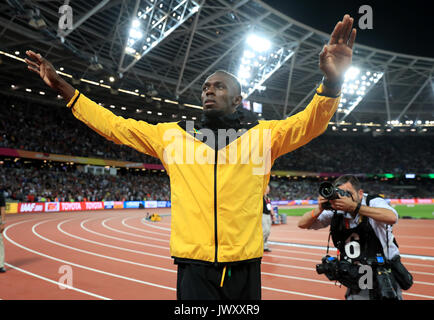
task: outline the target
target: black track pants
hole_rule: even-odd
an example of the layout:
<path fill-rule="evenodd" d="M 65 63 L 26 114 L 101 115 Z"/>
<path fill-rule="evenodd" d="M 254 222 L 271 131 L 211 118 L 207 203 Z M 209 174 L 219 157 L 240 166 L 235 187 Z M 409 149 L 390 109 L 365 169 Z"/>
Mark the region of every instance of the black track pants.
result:
<path fill-rule="evenodd" d="M 219 266 L 189 263 L 178 263 L 177 286 L 177 300 L 261 300 L 261 278 L 260 261 L 253 261 L 227 266 L 224 273 L 224 266 Z M 222 282 L 223 272 L 224 277 Z"/>

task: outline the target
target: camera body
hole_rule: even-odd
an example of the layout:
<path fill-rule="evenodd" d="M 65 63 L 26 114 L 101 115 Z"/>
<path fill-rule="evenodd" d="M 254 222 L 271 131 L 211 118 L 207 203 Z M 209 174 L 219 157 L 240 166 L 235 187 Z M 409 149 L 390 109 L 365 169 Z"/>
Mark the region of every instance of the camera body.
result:
<path fill-rule="evenodd" d="M 325 274 L 328 279 L 331 280 L 337 280 L 338 276 L 338 268 L 339 270 L 338 264 L 339 262 L 337 258 L 327 255 L 322 258 L 322 263 L 316 265 L 316 270 L 318 274 Z"/>
<path fill-rule="evenodd" d="M 316 265 L 316 270 L 318 274 L 325 274 L 328 279 L 332 281 L 338 281 L 346 287 L 357 291 L 361 289 L 359 281 L 361 277 L 359 270 L 360 265 L 357 265 L 345 260 L 339 260 L 336 258 L 327 255 L 322 258 L 322 263 Z M 385 264 L 383 257 L 377 257 L 374 259 L 370 259 L 366 260 L 367 264 L 374 269 L 375 284 L 374 289 L 373 298 L 380 300 L 398 300 L 397 287 L 395 278 L 390 268 L 386 262 Z"/>
<path fill-rule="evenodd" d="M 336 187 L 331 183 L 327 181 L 320 183 L 319 192 L 319 194 L 323 197 L 328 200 L 333 200 L 338 199 L 341 197 L 352 197 L 351 193 L 347 191 L 340 189 Z M 323 207 L 327 210 L 331 210 L 332 209 L 331 204 L 329 201 L 325 203 L 324 203 Z"/>
<path fill-rule="evenodd" d="M 345 260 L 339 260 L 336 258 L 327 255 L 322 258 L 322 263 L 316 265 L 316 270 L 318 274 L 325 274 L 328 279 L 332 281 L 338 281 L 342 284 L 347 287 L 355 290 L 359 289 L 359 283 L 360 275 L 358 271 L 360 267 Z"/>

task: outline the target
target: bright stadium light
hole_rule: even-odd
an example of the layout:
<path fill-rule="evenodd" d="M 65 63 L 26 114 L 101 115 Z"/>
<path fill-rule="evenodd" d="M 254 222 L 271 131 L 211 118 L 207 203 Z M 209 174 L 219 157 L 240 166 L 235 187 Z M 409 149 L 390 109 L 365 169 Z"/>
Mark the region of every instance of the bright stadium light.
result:
<path fill-rule="evenodd" d="M 382 78 L 383 74 L 382 72 L 366 70 L 352 66 L 347 71 L 344 78 L 344 82 L 342 86 L 342 92 L 340 104 L 338 110 L 339 113 L 344 113 L 344 117 L 340 120 L 344 120 L 357 106 L 363 99 L 366 95 L 378 81 Z"/>
<path fill-rule="evenodd" d="M 252 34 L 248 36 L 246 41 L 247 43 L 254 51 L 259 52 L 265 52 L 269 50 L 271 46 L 271 42 L 267 39 L 254 34 Z"/>
<path fill-rule="evenodd" d="M 266 37 L 251 33 L 246 36 L 244 51 L 240 59 L 240 63 L 237 70 L 234 72 L 239 79 L 243 89 L 242 93 L 244 100 L 256 90 L 263 91 L 267 88 L 262 84 L 293 55 L 293 51 L 285 46 L 280 47 L 272 43 L 272 41 L 267 39 Z"/>
<path fill-rule="evenodd" d="M 134 64 L 156 46 L 193 15 L 199 11 L 200 6 L 196 1 L 188 0 L 142 0 L 136 17 L 132 20 L 125 49 L 127 67 L 122 57 L 118 72 L 124 72 L 131 68 Z"/>

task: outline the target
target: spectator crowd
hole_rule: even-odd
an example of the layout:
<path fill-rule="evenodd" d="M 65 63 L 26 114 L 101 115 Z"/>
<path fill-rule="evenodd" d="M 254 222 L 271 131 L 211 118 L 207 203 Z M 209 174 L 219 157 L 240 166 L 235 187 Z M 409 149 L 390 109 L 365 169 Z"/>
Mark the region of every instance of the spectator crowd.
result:
<path fill-rule="evenodd" d="M 406 181 L 399 178 L 395 179 L 361 179 L 362 188 L 364 192 L 372 194 L 380 194 L 387 198 L 431 198 L 434 193 L 434 185 L 427 180 Z M 270 181 L 270 190 L 269 197 L 273 200 L 292 200 L 317 199 L 319 187 L 322 180 L 310 178 L 307 179 L 293 178 L 289 180 L 287 177 L 272 177 Z"/>
<path fill-rule="evenodd" d="M 308 144 L 276 160 L 272 170 L 280 170 L 342 173 L 393 173 L 398 175 L 409 172 L 420 173 L 434 173 L 433 139 L 429 136 L 399 136 L 387 135 L 375 137 L 367 135 L 338 135 L 325 133 Z M 127 171 L 112 175 L 95 175 L 60 165 L 49 167 L 42 167 L 37 163 L 26 166 L 20 161 L 8 165 L 0 160 L 0 182 L 3 186 L 9 199 L 27 202 L 57 200 L 61 201 L 144 200 L 170 200 L 170 192 L 169 179 L 165 173 Z M 142 154 L 128 147 L 117 145 L 101 137 L 75 118 L 67 108 L 49 107 L 31 103 L 25 100 L 0 96 L 0 148 L 10 148 L 49 153 L 156 164 L 161 163 L 158 159 Z M 294 179 L 271 177 L 270 197 L 274 200 L 317 199 L 319 179 Z M 403 181 L 388 181 L 368 180 L 362 182 L 363 188 L 371 192 L 384 194 L 387 198 L 413 197 L 425 194 L 431 197 L 434 192 L 432 183 L 419 182 L 417 186 L 406 188 L 402 187 Z"/>
<path fill-rule="evenodd" d="M 387 135 L 375 137 L 368 135 L 341 135 L 323 134 L 306 145 L 277 159 L 272 170 L 294 170 L 318 172 L 357 173 L 385 173 L 422 172 L 427 173 L 434 172 L 433 136 L 414 135 L 410 136 L 397 136 Z M 31 151 L 89 157 L 157 164 L 161 162 L 157 159 L 141 153 L 131 148 L 118 145 L 101 137 L 75 118 L 67 108 L 48 107 L 16 100 L 8 101 L 6 97 L 0 107 L 0 147 L 20 149 Z"/>
<path fill-rule="evenodd" d="M 144 174 L 134 171 L 117 175 L 104 174 L 100 175 L 95 175 L 91 173 L 87 173 L 77 170 L 65 170 L 62 166 L 49 168 L 45 168 L 24 166 L 14 163 L 14 166 L 10 167 L 0 166 L 0 181 L 5 181 L 3 186 L 7 198 L 12 200 L 21 202 L 70 201 L 131 201 L 154 200 L 170 200 L 170 192 L 169 179 L 166 174 L 152 172 Z"/>

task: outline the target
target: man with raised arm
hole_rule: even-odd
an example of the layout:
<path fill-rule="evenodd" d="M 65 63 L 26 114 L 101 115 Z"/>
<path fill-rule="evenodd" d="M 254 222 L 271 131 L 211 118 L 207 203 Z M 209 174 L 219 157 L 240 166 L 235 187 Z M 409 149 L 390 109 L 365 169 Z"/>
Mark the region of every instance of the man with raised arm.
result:
<path fill-rule="evenodd" d="M 242 101 L 240 82 L 227 71 L 217 71 L 208 77 L 202 87 L 202 98 L 203 113 L 201 121 L 182 121 L 152 125 L 146 122 L 120 117 L 94 102 L 70 85 L 57 74 L 53 66 L 39 54 L 27 50 L 27 67 L 36 73 L 64 98 L 75 117 L 106 138 L 118 144 L 123 144 L 161 160 L 170 178 L 172 203 L 170 253 L 178 267 L 177 299 L 261 299 L 260 263 L 263 253 L 262 218 L 262 198 L 269 180 L 271 166 L 278 157 L 307 143 L 324 132 L 339 103 L 341 86 L 345 72 L 351 64 L 356 31 L 352 28 L 353 20 L 348 14 L 336 24 L 328 43 L 323 48 L 319 56 L 319 66 L 325 77 L 305 110 L 283 120 L 261 121 L 247 118 L 239 106 Z"/>

